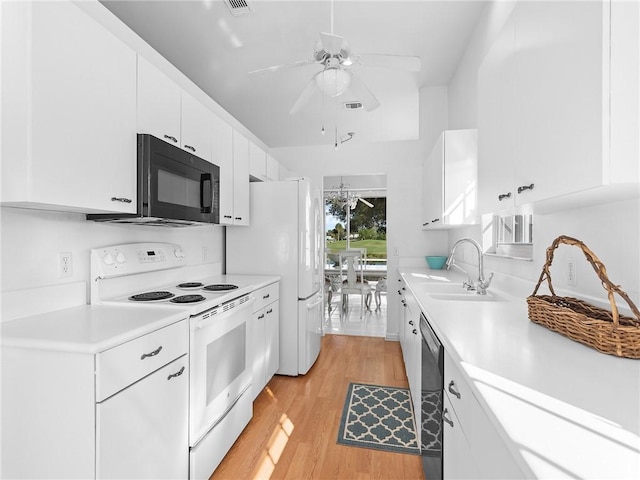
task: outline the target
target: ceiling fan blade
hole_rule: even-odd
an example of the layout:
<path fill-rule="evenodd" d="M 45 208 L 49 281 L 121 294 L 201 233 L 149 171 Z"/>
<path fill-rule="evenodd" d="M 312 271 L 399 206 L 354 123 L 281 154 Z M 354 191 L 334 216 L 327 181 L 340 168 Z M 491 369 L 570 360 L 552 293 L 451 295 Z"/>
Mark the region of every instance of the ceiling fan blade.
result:
<path fill-rule="evenodd" d="M 374 206 L 373 204 L 364 199 L 360 197 L 357 199 L 366 205 L 370 208 L 373 208 Z"/>
<path fill-rule="evenodd" d="M 421 61 L 420 57 L 414 56 L 375 54 L 361 54 L 354 58 L 354 64 L 369 67 L 387 68 L 392 69 L 404 70 L 412 72 L 419 72 L 421 68 Z"/>
<path fill-rule="evenodd" d="M 313 60 L 301 60 L 292 63 L 277 65 L 255 70 L 249 72 L 249 74 L 254 74 L 268 72 L 273 72 L 284 69 L 291 68 L 299 67 L 313 64 L 317 63 Z"/>
<path fill-rule="evenodd" d="M 355 98 L 353 99 L 362 103 L 363 107 L 366 111 L 372 111 L 379 107 L 380 103 L 370 90 L 366 86 L 356 75 L 351 72 L 351 81 L 349 87 L 349 91 Z"/>
<path fill-rule="evenodd" d="M 323 48 L 326 52 L 332 55 L 336 55 L 341 53 L 341 51 L 345 51 L 341 54 L 345 57 L 349 56 L 350 49 L 348 44 L 344 38 L 340 36 L 324 32 L 321 32 L 320 35 Z"/>
<path fill-rule="evenodd" d="M 292 115 L 296 113 L 306 106 L 317 91 L 316 81 L 314 76 L 308 83 L 290 110 L 288 114 Z"/>

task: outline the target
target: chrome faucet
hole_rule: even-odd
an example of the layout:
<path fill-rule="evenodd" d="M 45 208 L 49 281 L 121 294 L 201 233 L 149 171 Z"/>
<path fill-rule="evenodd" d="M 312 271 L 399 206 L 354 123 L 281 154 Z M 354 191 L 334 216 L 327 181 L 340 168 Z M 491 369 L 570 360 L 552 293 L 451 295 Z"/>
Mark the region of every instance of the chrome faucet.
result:
<path fill-rule="evenodd" d="M 484 275 L 483 254 L 481 245 L 473 239 L 469 238 L 463 238 L 457 241 L 456 241 L 452 248 L 449 256 L 445 264 L 445 269 L 450 270 L 452 266 L 459 268 L 461 268 L 454 264 L 454 257 L 457 247 L 462 243 L 469 243 L 475 247 L 478 253 L 479 260 L 478 267 L 478 279 L 475 288 L 477 294 L 485 295 L 493 277 L 493 273 L 491 273 L 488 280 L 485 279 Z M 473 286 L 471 282 L 462 284 L 469 290 L 474 290 Z"/>

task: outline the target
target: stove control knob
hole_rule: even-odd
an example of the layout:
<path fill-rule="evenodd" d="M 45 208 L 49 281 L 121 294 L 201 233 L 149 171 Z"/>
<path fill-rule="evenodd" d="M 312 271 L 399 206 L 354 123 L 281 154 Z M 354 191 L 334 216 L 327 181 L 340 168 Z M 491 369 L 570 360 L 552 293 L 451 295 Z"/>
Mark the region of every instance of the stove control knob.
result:
<path fill-rule="evenodd" d="M 174 251 L 174 255 L 179 259 L 183 259 L 185 255 L 182 249 L 180 248 L 176 248 Z"/>
<path fill-rule="evenodd" d="M 116 257 L 116 261 L 121 264 L 126 262 L 126 258 L 124 254 L 122 252 L 118 252 Z"/>
<path fill-rule="evenodd" d="M 111 265 L 114 263 L 114 259 L 112 254 L 110 253 L 105 253 L 103 260 L 106 265 Z"/>

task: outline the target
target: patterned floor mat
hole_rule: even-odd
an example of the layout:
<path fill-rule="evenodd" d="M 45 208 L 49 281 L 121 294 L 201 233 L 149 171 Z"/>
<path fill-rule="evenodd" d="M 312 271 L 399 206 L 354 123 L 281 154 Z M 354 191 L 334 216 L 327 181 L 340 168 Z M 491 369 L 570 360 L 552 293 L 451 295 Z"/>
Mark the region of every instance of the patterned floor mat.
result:
<path fill-rule="evenodd" d="M 346 445 L 405 453 L 420 454 L 409 390 L 404 388 L 400 388 L 351 383 L 348 389 L 338 435 L 338 443 Z"/>

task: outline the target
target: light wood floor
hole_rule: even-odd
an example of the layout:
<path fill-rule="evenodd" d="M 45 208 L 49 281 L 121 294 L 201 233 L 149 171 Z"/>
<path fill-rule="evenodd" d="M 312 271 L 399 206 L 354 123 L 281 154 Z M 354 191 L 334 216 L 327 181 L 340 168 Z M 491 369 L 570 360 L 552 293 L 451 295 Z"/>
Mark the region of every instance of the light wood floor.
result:
<path fill-rule="evenodd" d="M 334 335 L 323 336 L 320 356 L 308 374 L 300 377 L 275 376 L 254 403 L 254 417 L 212 476 L 210 480 L 287 479 L 294 480 L 313 479 L 424 479 L 420 456 L 338 445 L 336 440 L 347 389 L 350 382 L 356 382 L 399 387 L 408 387 L 399 342 L 388 342 L 381 338 Z"/>

